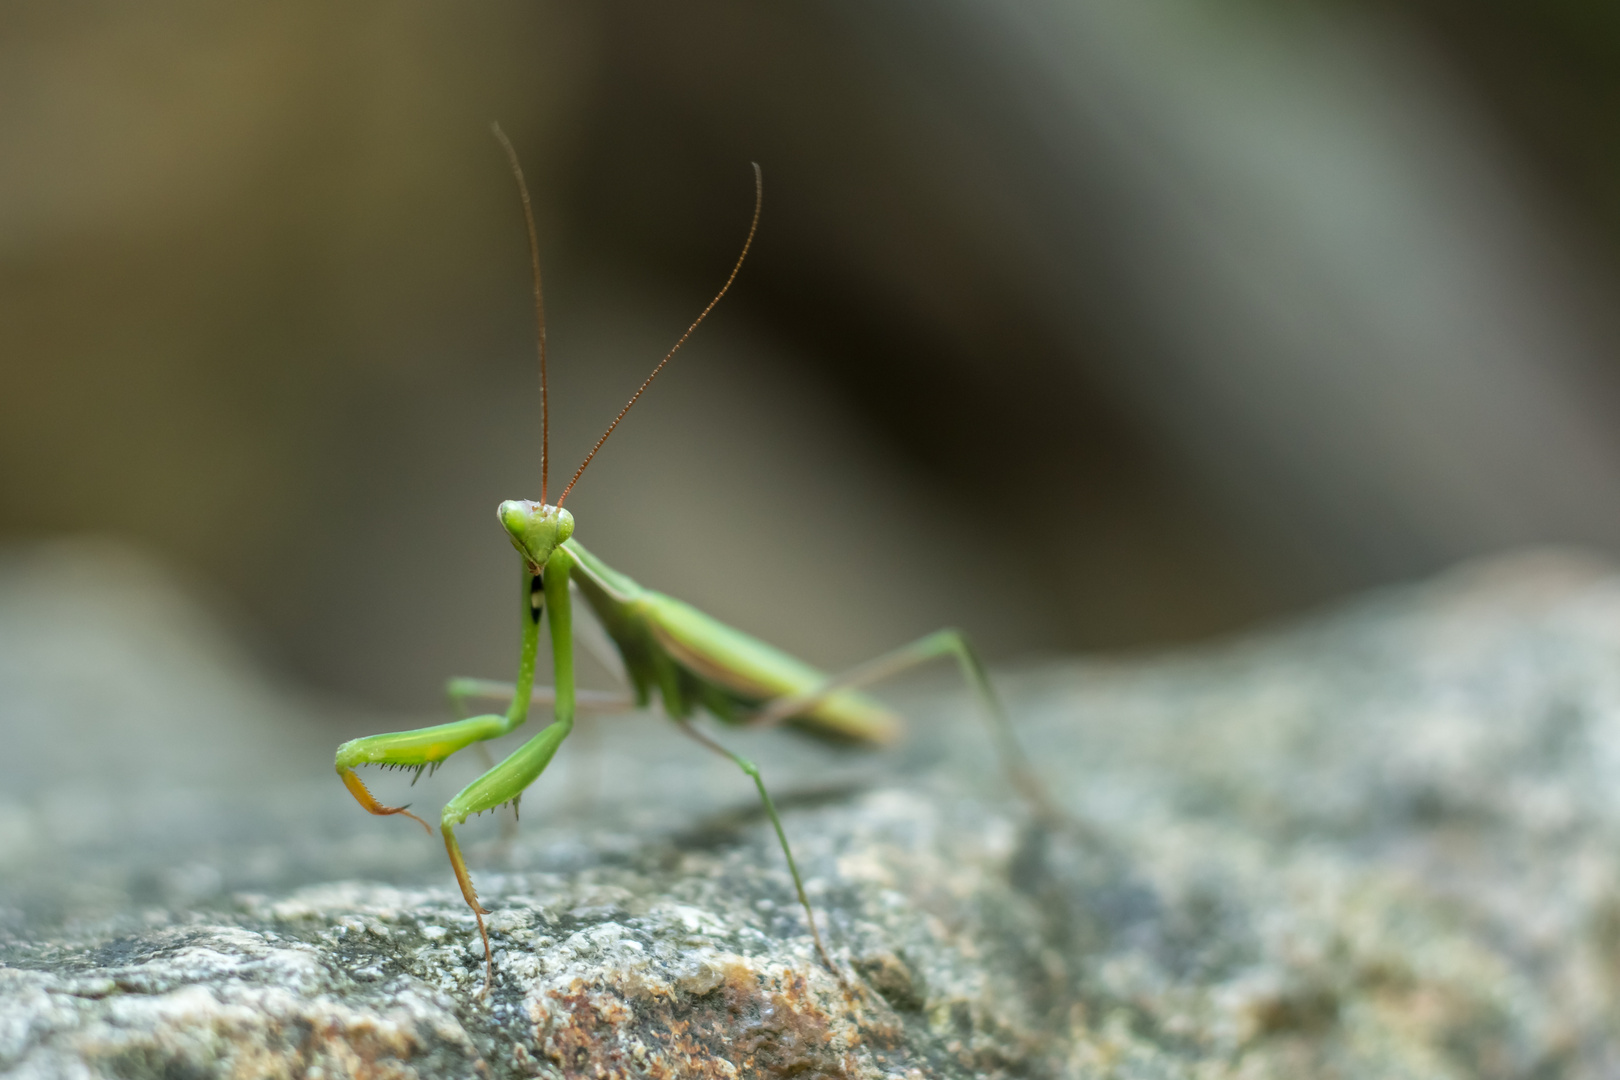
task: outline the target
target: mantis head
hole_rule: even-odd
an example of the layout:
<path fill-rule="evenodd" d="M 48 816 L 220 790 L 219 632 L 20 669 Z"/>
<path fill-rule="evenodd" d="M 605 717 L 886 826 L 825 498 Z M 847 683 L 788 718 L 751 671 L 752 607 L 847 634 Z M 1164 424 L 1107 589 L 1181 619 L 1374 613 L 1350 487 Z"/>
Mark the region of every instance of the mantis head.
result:
<path fill-rule="evenodd" d="M 574 532 L 574 518 L 569 512 L 557 506 L 526 500 L 506 500 L 498 507 L 498 516 L 514 546 L 534 568 L 543 567 L 551 555 Z"/>

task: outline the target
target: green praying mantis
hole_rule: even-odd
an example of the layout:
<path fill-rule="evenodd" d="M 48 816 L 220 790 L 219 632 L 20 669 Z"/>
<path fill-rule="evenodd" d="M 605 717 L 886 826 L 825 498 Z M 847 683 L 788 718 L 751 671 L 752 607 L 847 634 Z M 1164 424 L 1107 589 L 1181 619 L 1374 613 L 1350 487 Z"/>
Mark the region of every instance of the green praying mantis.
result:
<path fill-rule="evenodd" d="M 470 697 L 510 698 L 506 712 L 480 715 L 434 726 L 350 740 L 336 750 L 335 769 L 352 796 L 373 815 L 407 815 L 432 833 L 430 825 L 404 806 L 383 806 L 354 771 L 363 764 L 431 770 L 464 747 L 513 732 L 525 723 L 532 703 L 552 703 L 552 722 L 457 794 L 440 812 L 440 830 L 461 893 L 474 914 L 485 949 L 485 994 L 493 980 L 493 957 L 485 915 L 454 831 L 472 815 L 519 802 L 524 791 L 539 778 L 573 728 L 579 704 L 648 708 L 656 689 L 665 713 L 687 736 L 728 759 L 752 780 L 780 844 L 817 953 L 834 975 L 844 978 L 826 950 L 784 828 L 758 768 L 693 724 L 699 708 L 726 725 L 754 727 L 783 725 L 798 733 L 829 742 L 874 746 L 891 742 L 899 732 L 898 717 L 858 688 L 936 658 L 954 657 L 982 705 L 1005 769 L 1043 819 L 1055 813 L 1013 733 L 1009 720 L 975 650 L 960 630 L 942 629 L 835 678 L 670 596 L 645 588 L 592 555 L 574 538 L 575 519 L 562 505 L 598 451 L 669 361 L 725 295 L 740 271 L 757 233 L 762 205 L 762 174 L 755 164 L 755 211 L 741 252 L 723 286 L 648 376 L 591 449 L 553 505 L 549 500 L 549 411 L 545 322 L 537 238 L 529 194 L 514 147 L 496 124 L 494 130 L 516 178 L 529 240 L 538 333 L 542 421 L 541 500 L 504 500 L 496 513 L 523 566 L 522 635 L 517 679 L 512 685 L 457 677 L 446 690 L 459 708 Z M 573 615 L 577 589 L 622 659 L 634 698 L 625 700 L 578 691 L 575 686 Z M 555 686 L 534 686 L 542 613 L 548 621 Z"/>

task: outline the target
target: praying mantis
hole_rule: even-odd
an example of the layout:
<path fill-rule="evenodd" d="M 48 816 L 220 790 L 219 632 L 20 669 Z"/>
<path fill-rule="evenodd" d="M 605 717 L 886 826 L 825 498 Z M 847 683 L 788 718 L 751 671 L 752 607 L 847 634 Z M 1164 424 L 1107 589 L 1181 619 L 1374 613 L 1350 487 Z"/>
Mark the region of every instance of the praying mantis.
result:
<path fill-rule="evenodd" d="M 779 842 L 819 958 L 842 981 L 842 974 L 825 947 L 785 830 L 758 768 L 694 725 L 694 713 L 701 709 L 725 725 L 755 727 L 782 725 L 799 734 L 830 742 L 874 746 L 891 742 L 900 730 L 897 716 L 858 688 L 936 658 L 953 657 L 978 698 L 1007 773 L 1043 819 L 1055 813 L 1017 739 L 977 652 L 959 629 L 939 630 L 834 678 L 667 595 L 645 588 L 592 555 L 574 537 L 575 519 L 562 505 L 597 453 L 649 386 L 732 286 L 755 239 L 762 209 L 763 175 L 755 163 L 755 205 L 746 240 L 725 284 L 633 394 L 581 463 L 554 504 L 549 501 L 549 408 L 545 322 L 538 243 L 531 202 L 516 152 L 497 124 L 493 129 L 515 175 L 528 236 L 534 291 L 541 390 L 541 499 L 502 501 L 496 515 L 523 563 L 522 632 L 517 679 L 512 685 L 455 677 L 446 687 L 457 707 L 472 697 L 509 697 L 507 710 L 438 725 L 353 739 L 337 748 L 335 770 L 358 804 L 374 815 L 405 815 L 432 833 L 431 826 L 404 806 L 385 806 L 374 797 L 354 769 L 363 765 L 432 770 L 458 750 L 514 731 L 525 724 L 532 702 L 552 702 L 552 722 L 457 794 L 442 809 L 439 828 L 462 895 L 475 916 L 485 951 L 485 994 L 493 981 L 493 954 L 481 904 L 454 831 L 472 815 L 512 804 L 539 778 L 574 727 L 577 708 L 586 698 L 575 686 L 573 615 L 577 590 L 621 657 L 636 708 L 649 708 L 656 689 L 664 711 L 685 735 L 732 762 L 752 781 Z M 542 613 L 547 618 L 556 685 L 550 689 L 534 686 Z"/>

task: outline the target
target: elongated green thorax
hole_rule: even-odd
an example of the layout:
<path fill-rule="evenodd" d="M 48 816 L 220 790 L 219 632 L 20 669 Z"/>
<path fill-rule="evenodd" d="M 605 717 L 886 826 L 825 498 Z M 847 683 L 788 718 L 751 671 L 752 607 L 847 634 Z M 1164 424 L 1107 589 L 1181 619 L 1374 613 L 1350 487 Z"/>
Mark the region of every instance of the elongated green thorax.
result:
<path fill-rule="evenodd" d="M 533 572 L 538 573 L 556 549 L 571 536 L 574 530 L 574 520 L 571 514 L 560 507 L 527 500 L 506 500 L 498 507 L 498 517 L 515 547 L 527 560 Z"/>

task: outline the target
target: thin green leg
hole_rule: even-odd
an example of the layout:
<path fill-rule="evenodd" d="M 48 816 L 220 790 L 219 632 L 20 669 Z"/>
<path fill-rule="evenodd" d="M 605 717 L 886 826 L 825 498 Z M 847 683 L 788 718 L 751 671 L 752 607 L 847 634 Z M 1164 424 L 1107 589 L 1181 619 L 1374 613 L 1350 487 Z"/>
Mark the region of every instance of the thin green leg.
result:
<path fill-rule="evenodd" d="M 981 709 L 1006 774 L 1044 822 L 1055 823 L 1065 816 L 1050 796 L 1016 736 L 1009 717 L 986 672 L 983 663 L 964 632 L 948 627 L 828 679 L 809 692 L 777 699 L 766 704 L 744 722 L 748 726 L 769 726 L 779 724 L 806 711 L 836 692 L 868 685 L 943 656 L 955 657 L 963 676 L 979 698 Z"/>
<path fill-rule="evenodd" d="M 473 910 L 486 952 L 486 976 L 483 992 L 487 993 L 492 980 L 492 950 L 483 916 L 489 912 L 479 901 L 453 829 L 471 816 L 519 800 L 524 790 L 539 777 L 573 727 L 575 696 L 571 625 L 571 608 L 568 581 L 574 558 L 560 546 L 548 559 L 542 577 L 545 603 L 549 608 L 549 627 L 554 659 L 556 690 L 553 722 L 494 767 L 466 787 L 443 808 L 440 827 L 455 875 L 468 905 Z M 526 707 L 533 688 L 533 656 L 530 650 L 528 666 L 520 672 L 513 708 Z"/>
<path fill-rule="evenodd" d="M 456 714 L 464 714 L 466 701 L 480 699 L 509 702 L 515 697 L 516 686 L 513 682 L 469 677 L 454 677 L 446 681 L 445 691 Z M 608 715 L 632 711 L 638 707 L 634 697 L 630 692 L 602 691 L 575 689 L 576 715 L 599 714 Z M 556 700 L 555 686 L 536 685 L 531 689 L 530 706 L 552 706 Z"/>
<path fill-rule="evenodd" d="M 783 850 L 798 897 L 804 910 L 813 940 L 820 957 L 841 983 L 844 979 L 843 973 L 832 960 L 824 946 L 798 867 L 776 809 L 756 765 L 710 738 L 694 726 L 689 719 L 680 718 L 676 721 L 683 732 L 710 750 L 729 759 L 754 781 L 763 805 Z"/>
<path fill-rule="evenodd" d="M 373 814 L 404 814 L 431 830 L 427 823 L 404 807 L 385 806 L 376 800 L 353 769 L 362 764 L 414 769 L 418 776 L 424 769 L 435 769 L 445 759 L 469 745 L 510 733 L 525 722 L 533 692 L 540 617 L 543 597 L 539 577 L 529 575 L 524 593 L 523 635 L 518 676 L 511 702 L 505 714 L 489 714 L 403 732 L 386 733 L 352 740 L 338 747 L 334 765 L 345 786 L 362 806 Z"/>

